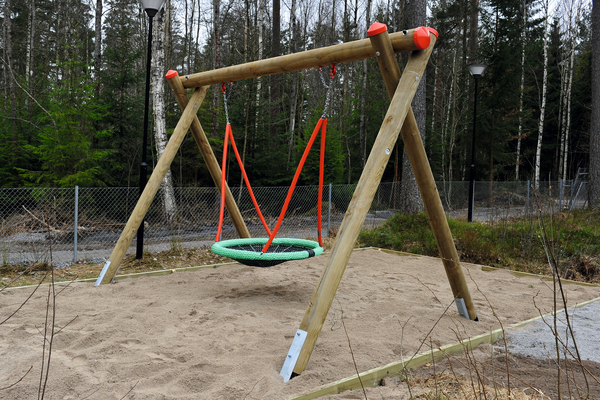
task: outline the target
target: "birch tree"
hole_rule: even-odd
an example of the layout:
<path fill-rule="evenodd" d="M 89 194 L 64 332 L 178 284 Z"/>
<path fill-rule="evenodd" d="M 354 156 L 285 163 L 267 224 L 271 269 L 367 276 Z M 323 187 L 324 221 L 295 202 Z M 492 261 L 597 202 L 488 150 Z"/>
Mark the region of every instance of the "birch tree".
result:
<path fill-rule="evenodd" d="M 592 72 L 591 76 L 592 98 L 590 135 L 589 172 L 590 187 L 589 196 L 589 203 L 592 208 L 597 208 L 600 204 L 600 0 L 593 0 L 592 13 L 592 39 L 591 43 L 592 49 Z"/>
<path fill-rule="evenodd" d="M 290 103 L 289 130 L 288 153 L 288 165 L 291 161 L 293 148 L 294 146 L 295 130 L 296 108 L 296 98 L 297 96 L 296 91 L 298 71 L 293 71 L 292 74 L 291 86 Z M 296 0 L 291 0 L 290 19 L 290 23 L 289 28 L 291 39 L 288 53 L 291 54 L 296 52 L 297 31 L 296 14 Z"/>
<path fill-rule="evenodd" d="M 577 31 L 580 14 L 582 7 L 581 1 L 574 0 L 562 4 L 567 8 L 562 14 L 566 16 L 565 29 L 567 48 L 566 56 L 562 63 L 562 74 L 564 82 L 563 89 L 561 93 L 562 99 L 560 132 L 559 177 L 564 180 L 567 178 L 567 172 L 570 130 L 571 124 L 571 104 L 575 56 L 575 50 L 577 38 Z"/>
<path fill-rule="evenodd" d="M 263 55 L 264 20 L 265 8 L 265 0 L 258 0 L 257 15 L 258 19 L 257 23 L 258 35 L 257 48 L 258 56 L 257 60 L 261 60 Z M 258 132 L 259 111 L 260 107 L 260 95 L 262 87 L 262 81 L 261 77 L 257 77 L 257 83 L 255 105 L 256 112 L 255 113 L 255 132 Z"/>
<path fill-rule="evenodd" d="M 102 18 L 103 0 L 96 0 L 95 19 L 95 37 L 94 60 L 94 71 L 96 82 L 96 95 L 99 96 L 100 92 L 100 85 L 99 83 L 101 67 L 102 41 Z"/>
<path fill-rule="evenodd" d="M 546 107 L 546 103 L 548 68 L 548 45 L 549 31 L 548 27 L 549 9 L 549 0 L 543 0 L 544 18 L 544 28 L 543 51 L 543 70 L 542 89 L 540 95 L 541 100 L 540 103 L 540 112 L 538 124 L 538 134 L 536 150 L 536 154 L 534 168 L 534 186 L 537 191 L 539 188 L 540 172 L 541 156 L 542 142 L 544 130 L 544 122 Z"/>
<path fill-rule="evenodd" d="M 220 0 L 213 0 L 213 22 L 214 44 L 214 52 L 215 56 L 214 61 L 214 69 L 219 69 L 221 66 L 221 50 L 220 27 Z M 219 92 L 220 90 L 219 85 L 214 85 L 213 90 L 213 99 L 212 103 L 213 107 L 212 114 L 212 128 L 211 133 L 213 138 L 217 136 L 217 109 L 219 101 Z"/>
<path fill-rule="evenodd" d="M 367 80 L 368 66 L 366 58 L 363 62 L 363 77 L 361 98 L 360 109 L 360 125 L 359 129 L 360 141 L 360 147 L 361 165 L 364 169 L 366 163 L 367 155 L 366 132 L 366 114 L 365 110 L 366 104 Z M 365 36 L 367 31 L 370 26 L 370 20 L 371 0 L 367 0 L 366 11 L 366 19 Z"/>
<path fill-rule="evenodd" d="M 518 122 L 517 145 L 516 156 L 515 179 L 518 182 L 519 178 L 520 160 L 523 125 L 523 102 L 525 83 L 525 50 L 527 30 L 528 7 L 527 0 L 522 0 L 522 15 L 521 46 L 521 75 L 519 99 L 519 113 Z"/>
<path fill-rule="evenodd" d="M 30 0 L 29 4 L 29 8 L 27 41 L 26 64 L 26 81 L 28 84 L 30 93 L 32 92 L 33 86 L 32 78 L 33 74 L 34 54 L 35 45 L 35 41 L 36 13 L 36 5 L 35 0 Z"/>
<path fill-rule="evenodd" d="M 270 90 L 271 100 L 271 108 L 270 113 L 271 119 L 270 123 L 271 129 L 271 138 L 275 139 L 278 132 L 277 126 L 277 122 L 279 118 L 280 110 L 280 83 L 281 79 L 279 74 L 276 74 L 271 77 L 271 86 Z M 280 55 L 280 0 L 272 0 L 272 32 L 271 57 L 276 57 Z M 279 142 L 273 139 L 272 144 L 275 145 Z"/>
<path fill-rule="evenodd" d="M 164 92 L 165 87 L 164 83 L 165 61 L 165 50 L 164 46 L 165 30 L 165 7 L 154 17 L 152 46 L 151 81 L 154 122 L 154 133 L 157 156 L 157 159 L 161 157 L 168 141 L 166 131 Z M 172 223 L 176 212 L 176 208 L 173 187 L 171 170 L 168 169 L 161 184 L 165 214 L 169 223 Z"/>
<path fill-rule="evenodd" d="M 11 0 L 5 0 L 4 9 L 4 66 L 6 83 L 8 87 L 9 98 L 5 102 L 9 110 L 8 114 L 10 115 L 10 125 L 12 133 L 12 144 L 14 152 L 14 157 L 10 159 L 14 162 L 19 158 L 19 134 L 16 121 L 17 121 L 17 108 L 16 99 L 15 76 L 13 64 L 12 43 L 12 32 L 11 28 L 12 24 L 11 17 Z"/>

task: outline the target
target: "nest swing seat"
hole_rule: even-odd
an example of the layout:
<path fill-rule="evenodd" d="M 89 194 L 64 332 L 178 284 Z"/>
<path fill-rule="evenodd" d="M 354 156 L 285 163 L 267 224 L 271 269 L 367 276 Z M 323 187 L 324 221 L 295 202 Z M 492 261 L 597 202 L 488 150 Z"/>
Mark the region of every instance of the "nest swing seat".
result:
<path fill-rule="evenodd" d="M 269 228 L 262 214 L 253 192 L 235 142 L 229 118 L 225 83 L 222 83 L 221 89 L 223 93 L 226 121 L 221 180 L 221 197 L 219 222 L 215 242 L 211 248 L 213 253 L 230 258 L 248 266 L 265 267 L 270 267 L 287 261 L 304 259 L 320 255 L 323 251 L 323 245 L 321 233 L 322 207 L 322 197 L 324 174 L 324 162 L 327 119 L 326 115 L 332 84 L 327 85 L 321 75 L 322 84 L 327 88 L 326 102 L 323 113 L 316 125 L 305 149 L 296 171 L 277 222 L 272 232 Z M 303 166 L 319 131 L 321 135 L 319 179 L 317 236 L 318 242 L 303 239 L 291 238 L 275 238 L 285 215 Z M 250 196 L 260 219 L 269 237 L 257 238 L 243 238 L 227 240 L 220 240 L 223 225 L 225 197 L 225 182 L 228 146 L 230 141 L 239 165 Z M 336 73 L 335 64 L 331 64 L 330 79 L 334 78 Z"/>
<path fill-rule="evenodd" d="M 269 238 L 240 238 L 215 242 L 212 246 L 212 251 L 219 255 L 231 258 L 245 265 L 259 267 L 270 267 L 287 261 L 294 260 L 304 259 L 317 256 L 323 253 L 323 249 L 317 242 L 309 240 L 292 238 L 275 238 L 267 250 L 264 254 L 262 250 Z"/>

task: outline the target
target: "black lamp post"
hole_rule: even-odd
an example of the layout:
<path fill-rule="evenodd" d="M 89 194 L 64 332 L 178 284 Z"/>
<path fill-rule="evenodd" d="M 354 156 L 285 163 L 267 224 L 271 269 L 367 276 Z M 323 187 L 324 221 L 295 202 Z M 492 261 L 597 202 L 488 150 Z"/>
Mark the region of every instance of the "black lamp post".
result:
<path fill-rule="evenodd" d="M 475 162 L 475 142 L 476 126 L 477 106 L 478 84 L 478 79 L 483 73 L 487 65 L 478 63 L 472 63 L 467 66 L 470 72 L 475 79 L 474 109 L 473 114 L 472 148 L 471 151 L 470 179 L 468 213 L 468 222 L 472 222 L 473 217 L 474 197 Z"/>
<path fill-rule="evenodd" d="M 145 105 L 143 127 L 142 162 L 140 168 L 139 194 L 141 195 L 147 183 L 147 164 L 146 153 L 147 145 L 148 123 L 150 88 L 150 75 L 152 51 L 152 36 L 153 18 L 163 6 L 165 0 L 139 0 L 140 4 L 145 11 L 149 18 L 148 44 L 147 53 L 146 85 L 145 92 Z M 143 256 L 144 221 L 142 221 L 137 233 L 136 259 L 141 259 Z"/>

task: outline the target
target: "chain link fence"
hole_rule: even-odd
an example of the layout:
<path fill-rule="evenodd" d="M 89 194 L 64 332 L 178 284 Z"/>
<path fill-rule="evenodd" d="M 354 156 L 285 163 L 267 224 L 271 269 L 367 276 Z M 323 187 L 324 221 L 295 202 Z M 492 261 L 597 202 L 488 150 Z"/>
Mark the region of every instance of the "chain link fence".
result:
<path fill-rule="evenodd" d="M 80 260 L 100 262 L 108 258 L 137 202 L 138 188 L 2 188 L 0 192 L 0 248 L 3 264 L 49 261 L 51 253 L 56 266 Z M 173 213 L 166 213 L 164 196 L 171 192 L 159 190 L 145 218 L 144 250 L 157 253 L 177 247 L 198 247 L 212 244 L 215 238 L 219 216 L 220 195 L 216 188 L 185 188 L 174 188 L 172 194 L 176 206 Z M 587 201 L 587 182 L 577 181 L 541 182 L 536 190 L 529 182 L 475 182 L 474 220 L 490 220 L 520 216 L 540 211 L 545 213 L 586 207 Z M 296 188 L 277 237 L 317 238 L 318 186 L 302 186 Z M 357 185 L 330 185 L 323 187 L 322 222 L 323 237 L 337 232 Z M 401 182 L 380 184 L 363 227 L 368 229 L 378 226 L 393 215 L 399 207 Z M 454 218 L 466 220 L 469 182 L 437 182 L 442 203 L 448 215 Z M 270 229 L 275 225 L 288 191 L 288 187 L 252 188 Z M 233 187 L 231 190 L 251 234 L 258 237 L 267 236 L 246 188 Z M 226 211 L 222 239 L 236 238 L 237 234 Z M 128 253 L 135 253 L 135 237 Z"/>

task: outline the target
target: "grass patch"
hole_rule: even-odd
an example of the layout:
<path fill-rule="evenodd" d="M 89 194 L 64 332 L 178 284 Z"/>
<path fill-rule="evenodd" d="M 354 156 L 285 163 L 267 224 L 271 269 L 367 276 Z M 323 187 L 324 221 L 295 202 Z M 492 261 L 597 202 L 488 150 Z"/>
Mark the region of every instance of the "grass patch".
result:
<path fill-rule="evenodd" d="M 541 239 L 541 230 L 544 225 L 550 242 L 548 250 L 554 253 L 559 261 L 561 275 L 566 278 L 589 282 L 600 282 L 600 213 L 583 210 L 573 212 L 542 216 L 531 216 L 487 222 L 467 222 L 447 218 L 461 261 L 538 274 L 550 274 L 547 258 Z M 374 246 L 417 254 L 439 257 L 437 245 L 426 214 L 421 213 L 410 215 L 396 215 L 377 228 L 361 232 L 358 243 L 362 246 Z"/>

